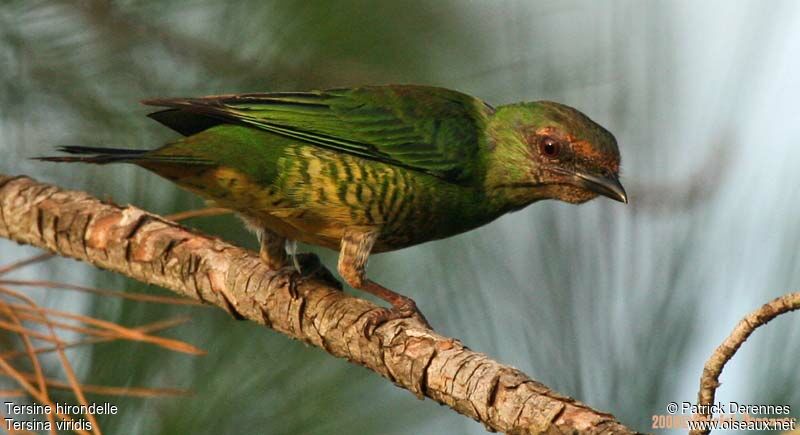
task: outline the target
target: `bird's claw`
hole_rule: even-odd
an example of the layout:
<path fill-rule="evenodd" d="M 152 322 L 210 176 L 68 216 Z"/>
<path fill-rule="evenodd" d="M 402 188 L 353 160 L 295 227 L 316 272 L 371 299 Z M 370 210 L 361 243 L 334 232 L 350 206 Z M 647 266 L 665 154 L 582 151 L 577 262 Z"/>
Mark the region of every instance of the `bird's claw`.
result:
<path fill-rule="evenodd" d="M 367 319 L 364 325 L 364 335 L 367 339 L 371 338 L 377 328 L 389 321 L 401 319 L 408 319 L 412 318 L 423 324 L 428 329 L 433 329 L 423 314 L 417 307 L 415 302 L 411 299 L 406 299 L 391 308 L 381 308 L 374 310 L 367 314 Z"/>
<path fill-rule="evenodd" d="M 298 296 L 297 288 L 299 282 L 302 278 L 301 273 L 297 271 L 293 265 L 288 265 L 274 271 L 270 280 L 270 285 L 277 282 L 280 287 L 284 286 L 287 288 L 291 298 L 295 300 Z"/>
<path fill-rule="evenodd" d="M 299 266 L 300 270 L 300 276 L 307 279 L 314 279 L 322 281 L 331 286 L 339 290 L 342 290 L 342 285 L 327 268 L 326 269 L 316 254 L 312 253 L 301 253 L 294 256 L 296 263 L 295 267 Z"/>
<path fill-rule="evenodd" d="M 292 263 L 274 271 L 271 280 L 280 279 L 285 280 L 287 288 L 293 300 L 298 297 L 298 287 L 301 282 L 306 279 L 315 279 L 320 280 L 340 290 L 342 289 L 341 283 L 335 279 L 329 270 L 324 267 L 316 254 L 310 253 L 304 253 L 300 254 L 296 254 Z"/>

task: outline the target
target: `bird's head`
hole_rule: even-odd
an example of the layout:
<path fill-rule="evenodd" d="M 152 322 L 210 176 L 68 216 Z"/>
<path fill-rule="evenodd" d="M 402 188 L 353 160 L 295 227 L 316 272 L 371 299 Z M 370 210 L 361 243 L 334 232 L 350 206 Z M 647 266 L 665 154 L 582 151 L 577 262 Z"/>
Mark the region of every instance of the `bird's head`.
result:
<path fill-rule="evenodd" d="M 496 110 L 488 124 L 488 165 L 487 188 L 498 197 L 502 197 L 510 208 L 519 208 L 539 199 L 556 199 L 572 203 L 581 203 L 602 195 L 627 204 L 627 194 L 618 180 L 620 156 L 615 138 L 611 133 L 577 110 L 555 102 L 541 101 L 501 106 Z"/>

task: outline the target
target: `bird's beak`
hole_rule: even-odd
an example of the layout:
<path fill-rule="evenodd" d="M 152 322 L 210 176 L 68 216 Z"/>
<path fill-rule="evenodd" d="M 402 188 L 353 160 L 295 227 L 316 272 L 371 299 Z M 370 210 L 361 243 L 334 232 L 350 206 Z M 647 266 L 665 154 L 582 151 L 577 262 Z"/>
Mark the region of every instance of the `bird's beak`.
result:
<path fill-rule="evenodd" d="M 600 176 L 579 172 L 573 174 L 577 179 L 578 183 L 585 188 L 599 194 L 623 203 L 628 203 L 627 195 L 624 188 L 619 181 L 616 175 L 609 173 L 604 176 Z"/>

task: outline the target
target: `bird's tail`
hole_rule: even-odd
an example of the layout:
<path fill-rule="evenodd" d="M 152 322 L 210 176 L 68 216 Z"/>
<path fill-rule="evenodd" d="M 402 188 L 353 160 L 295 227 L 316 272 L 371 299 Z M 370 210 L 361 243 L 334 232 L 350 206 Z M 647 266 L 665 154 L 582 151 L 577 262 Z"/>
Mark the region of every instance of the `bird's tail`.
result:
<path fill-rule="evenodd" d="M 33 158 L 36 160 L 54 162 L 78 162 L 96 164 L 123 163 L 130 163 L 137 162 L 143 154 L 148 152 L 144 150 L 140 150 L 109 148 L 78 146 L 62 146 L 57 149 L 62 152 L 79 156 L 66 156 L 60 157 L 50 156 Z"/>

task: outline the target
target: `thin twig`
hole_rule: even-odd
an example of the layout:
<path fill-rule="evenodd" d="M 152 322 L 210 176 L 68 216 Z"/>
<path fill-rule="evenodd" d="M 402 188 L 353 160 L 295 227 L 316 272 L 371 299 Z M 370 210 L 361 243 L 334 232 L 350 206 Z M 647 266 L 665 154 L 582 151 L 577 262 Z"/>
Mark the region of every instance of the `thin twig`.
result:
<path fill-rule="evenodd" d="M 23 267 L 29 265 L 48 260 L 48 259 L 53 258 L 54 255 L 50 253 L 43 253 L 45 254 L 40 254 L 27 259 L 25 259 L 0 267 L 0 276 L 10 272 Z"/>
<path fill-rule="evenodd" d="M 714 403 L 716 390 L 720 385 L 719 378 L 725 366 L 751 334 L 759 327 L 765 324 L 782 314 L 800 309 L 800 292 L 793 292 L 777 298 L 749 314 L 739 322 L 732 332 L 714 352 L 705 364 L 700 382 L 700 388 L 698 394 L 698 405 L 710 405 Z M 711 418 L 710 406 L 698 406 L 700 410 L 707 411 L 701 413 L 700 417 L 707 419 Z M 707 434 L 711 429 L 690 431 L 691 435 Z"/>
<path fill-rule="evenodd" d="M 187 322 L 191 319 L 187 316 L 176 317 L 176 318 L 159 321 L 133 328 L 132 329 L 146 333 L 156 332 L 174 327 Z M 63 343 L 61 348 L 66 349 L 87 345 L 113 341 L 118 340 L 120 336 L 97 336 L 90 338 Z M 0 353 L 0 357 L 10 360 L 25 355 L 25 352 L 17 350 L 13 350 Z M 57 350 L 56 346 L 36 348 L 32 351 L 37 354 L 49 353 Z M 67 329 L 81 332 L 82 328 L 71 326 L 61 326 Z"/>
<path fill-rule="evenodd" d="M 174 351 L 196 355 L 205 355 L 205 351 L 182 341 L 160 337 L 156 337 L 148 335 L 134 329 L 129 328 L 107 321 L 93 318 L 44 307 L 39 307 L 39 309 L 52 316 L 64 318 L 95 326 L 100 327 L 115 333 L 121 338 L 154 344 Z M 16 310 L 29 311 L 34 310 L 26 306 L 18 304 L 9 303 L 8 305 Z"/>
<path fill-rule="evenodd" d="M 37 339 L 46 341 L 58 344 L 59 341 L 56 337 L 55 339 L 49 335 L 45 333 L 41 332 L 19 325 L 13 323 L 7 322 L 0 320 L 0 330 L 14 332 L 21 335 L 26 335 Z"/>
<path fill-rule="evenodd" d="M 34 375 L 32 378 L 38 384 L 40 394 L 48 400 L 50 400 L 47 385 L 41 365 L 35 352 L 34 347 L 30 339 L 29 335 L 23 332 L 18 333 L 22 340 L 26 355 L 28 356 L 34 370 Z M 12 320 L 13 324 L 21 328 L 24 327 L 19 317 L 3 302 L 0 307 Z M 52 412 L 48 412 L 46 415 L 50 425 L 50 430 L 51 434 L 55 434 L 55 421 Z"/>
<path fill-rule="evenodd" d="M 83 392 L 93 394 L 132 397 L 149 397 L 172 396 L 187 396 L 193 394 L 190 390 L 174 388 L 125 387 L 115 387 L 99 385 L 85 384 L 81 385 Z M 48 387 L 63 390 L 68 390 L 71 388 L 69 384 L 59 380 L 50 378 L 44 380 Z M 35 378 L 35 374 L 24 372 L 19 372 L 20 376 L 29 381 Z M 10 376 L 1 372 L 0 375 Z"/>
<path fill-rule="evenodd" d="M 39 288 L 60 289 L 79 291 L 98 295 L 126 299 L 141 302 L 149 302 L 161 304 L 182 305 L 206 306 L 199 301 L 182 297 L 177 297 L 145 294 L 141 293 L 131 293 L 119 291 L 102 289 L 58 282 L 43 280 L 8 280 L 0 279 L 0 285 L 4 285 L 27 286 Z"/>
<path fill-rule="evenodd" d="M 56 335 L 54 327 L 48 318 L 48 309 L 38 306 L 33 300 L 22 294 L 0 287 L 0 291 L 15 297 L 28 305 L 28 306 L 8 303 L 6 304 L 10 307 L 14 307 L 32 312 L 40 316 L 50 333 L 50 337 L 55 344 L 58 358 L 65 375 L 72 389 L 73 393 L 80 404 L 86 407 L 83 409 L 88 409 L 88 402 L 84 395 L 79 382 L 69 361 L 62 347 L 62 343 Z M 98 435 L 102 434 L 100 427 L 93 414 L 87 412 L 84 415 L 91 425 L 92 434 Z"/>
<path fill-rule="evenodd" d="M 64 421 L 74 421 L 71 416 L 57 412 L 57 409 L 54 403 L 48 398 L 40 394 L 38 390 L 31 385 L 20 372 L 13 367 L 4 359 L 0 357 L 0 370 L 12 377 L 25 391 L 41 404 L 48 405 L 53 409 L 57 417 Z M 84 430 L 75 429 L 75 432 L 81 434 L 88 435 L 89 433 Z"/>

